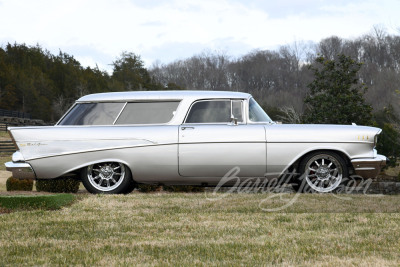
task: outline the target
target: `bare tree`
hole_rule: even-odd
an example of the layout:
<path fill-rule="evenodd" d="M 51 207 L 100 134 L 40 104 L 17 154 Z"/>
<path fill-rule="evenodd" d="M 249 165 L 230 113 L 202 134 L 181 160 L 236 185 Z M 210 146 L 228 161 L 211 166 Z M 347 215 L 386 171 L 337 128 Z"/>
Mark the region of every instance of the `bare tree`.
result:
<path fill-rule="evenodd" d="M 301 123 L 301 117 L 300 113 L 296 112 L 296 110 L 291 106 L 285 106 L 278 109 L 282 112 L 282 115 L 279 115 L 277 116 L 278 120 L 283 122 L 284 123 L 293 124 L 297 124 Z"/>
<path fill-rule="evenodd" d="M 72 104 L 73 102 L 73 100 L 65 98 L 63 95 L 59 95 L 52 101 L 52 105 L 53 115 L 51 119 L 52 121 L 57 120 L 65 113 Z"/>
<path fill-rule="evenodd" d="M 337 55 L 342 54 L 343 43 L 342 39 L 336 36 L 333 36 L 322 40 L 317 47 L 317 54 L 319 54 L 323 56 L 323 57 L 327 59 L 334 60 L 337 58 Z"/>

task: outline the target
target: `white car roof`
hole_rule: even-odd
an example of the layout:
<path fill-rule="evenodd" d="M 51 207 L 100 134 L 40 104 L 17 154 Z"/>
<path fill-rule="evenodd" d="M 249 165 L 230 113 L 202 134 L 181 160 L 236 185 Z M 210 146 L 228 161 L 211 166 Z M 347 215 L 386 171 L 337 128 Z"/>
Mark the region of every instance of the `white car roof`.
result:
<path fill-rule="evenodd" d="M 136 91 L 116 92 L 104 93 L 92 94 L 84 96 L 77 100 L 77 102 L 92 102 L 115 101 L 156 100 L 177 100 L 190 98 L 191 99 L 200 99 L 223 98 L 230 98 L 247 99 L 251 97 L 251 95 L 246 93 L 239 92 L 221 91 L 197 91 L 182 90 L 178 91 Z"/>

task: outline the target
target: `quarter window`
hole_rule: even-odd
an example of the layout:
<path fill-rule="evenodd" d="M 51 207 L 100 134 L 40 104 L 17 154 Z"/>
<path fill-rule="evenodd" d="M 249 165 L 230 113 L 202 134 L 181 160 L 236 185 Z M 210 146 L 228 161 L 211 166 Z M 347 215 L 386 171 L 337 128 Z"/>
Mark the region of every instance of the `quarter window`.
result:
<path fill-rule="evenodd" d="M 272 123 L 272 121 L 269 117 L 257 102 L 252 98 L 251 98 L 249 102 L 249 117 L 250 121 L 255 122 L 263 122 Z"/>

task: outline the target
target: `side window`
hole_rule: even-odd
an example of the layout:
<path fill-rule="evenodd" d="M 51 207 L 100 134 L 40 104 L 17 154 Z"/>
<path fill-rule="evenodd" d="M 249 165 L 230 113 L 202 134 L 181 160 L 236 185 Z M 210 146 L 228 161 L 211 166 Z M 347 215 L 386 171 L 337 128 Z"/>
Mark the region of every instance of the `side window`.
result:
<path fill-rule="evenodd" d="M 210 100 L 206 101 L 200 101 L 193 104 L 187 117 L 185 123 L 230 123 L 232 120 L 232 116 L 236 118 L 241 122 L 243 121 L 242 110 L 242 101 L 238 100 Z"/>
<path fill-rule="evenodd" d="M 168 102 L 135 102 L 129 103 L 128 102 L 115 124 L 149 124 L 166 123 L 170 121 L 173 117 L 176 110 L 179 104 L 179 101 L 172 101 Z"/>
<path fill-rule="evenodd" d="M 81 103 L 74 106 L 72 110 L 69 112 L 59 124 L 60 125 L 112 125 L 117 116 L 123 107 L 125 103 Z"/>

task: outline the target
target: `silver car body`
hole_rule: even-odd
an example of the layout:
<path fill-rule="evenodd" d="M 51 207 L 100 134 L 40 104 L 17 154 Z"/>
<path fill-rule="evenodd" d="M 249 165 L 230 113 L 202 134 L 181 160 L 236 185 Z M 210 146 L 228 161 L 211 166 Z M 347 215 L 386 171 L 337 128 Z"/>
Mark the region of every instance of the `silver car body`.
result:
<path fill-rule="evenodd" d="M 376 136 L 382 131 L 378 128 L 352 125 L 284 125 L 271 122 L 250 122 L 249 117 L 249 102 L 252 96 L 246 93 L 210 91 L 145 91 L 138 92 L 102 93 L 82 97 L 75 103 L 129 102 L 180 101 L 171 121 L 161 124 L 107 125 L 97 125 L 65 126 L 58 123 L 54 126 L 44 127 L 10 127 L 9 131 L 19 150 L 13 156 L 13 162 L 6 163 L 7 169 L 13 171 L 14 176 L 20 178 L 36 178 L 47 179 L 56 178 L 72 172 L 76 172 L 87 166 L 102 162 L 121 162 L 130 169 L 134 180 L 141 183 L 186 184 L 217 184 L 226 173 L 235 166 L 240 168 L 239 177 L 277 177 L 307 154 L 314 151 L 334 151 L 346 159 L 353 173 L 369 178 L 377 176 L 387 157 L 377 155 L 375 148 Z M 220 99 L 237 100 L 242 104 L 243 120 L 237 123 L 233 121 L 228 123 L 185 123 L 185 119 L 193 104 L 199 101 Z"/>

